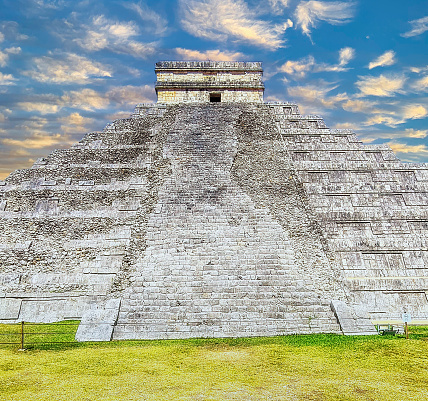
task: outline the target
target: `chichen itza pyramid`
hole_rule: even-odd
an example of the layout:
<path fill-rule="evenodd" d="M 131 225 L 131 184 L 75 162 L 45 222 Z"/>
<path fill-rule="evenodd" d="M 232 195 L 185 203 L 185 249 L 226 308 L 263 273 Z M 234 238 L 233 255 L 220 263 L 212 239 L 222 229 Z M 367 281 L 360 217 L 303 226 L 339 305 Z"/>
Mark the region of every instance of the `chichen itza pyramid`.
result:
<path fill-rule="evenodd" d="M 399 321 L 404 310 L 415 320 L 428 321 L 428 232 L 428 165 L 401 163 L 387 145 L 363 145 L 351 131 L 329 129 L 320 116 L 302 116 L 294 103 L 264 103 L 261 62 L 161 62 L 156 64 L 158 103 L 137 105 L 131 117 L 114 121 L 101 132 L 90 133 L 69 149 L 55 151 L 28 169 L 15 171 L 0 184 L 0 323 L 22 321 L 45 322 L 73 319 L 82 320 L 76 337 L 80 340 L 138 339 L 256 336 L 327 332 L 350 334 L 372 334 L 376 322 Z"/>

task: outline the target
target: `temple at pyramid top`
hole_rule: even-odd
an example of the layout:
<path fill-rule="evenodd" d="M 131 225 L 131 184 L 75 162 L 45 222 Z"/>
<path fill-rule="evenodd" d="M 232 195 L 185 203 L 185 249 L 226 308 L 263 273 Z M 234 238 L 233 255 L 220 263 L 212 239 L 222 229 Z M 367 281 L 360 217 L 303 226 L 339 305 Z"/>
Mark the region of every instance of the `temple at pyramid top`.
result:
<path fill-rule="evenodd" d="M 155 69 L 157 80 L 155 88 L 157 93 L 158 103 L 198 103 L 221 102 L 263 103 L 264 86 L 262 80 L 263 71 L 261 62 L 230 62 L 208 61 L 163 61 L 156 63 Z"/>

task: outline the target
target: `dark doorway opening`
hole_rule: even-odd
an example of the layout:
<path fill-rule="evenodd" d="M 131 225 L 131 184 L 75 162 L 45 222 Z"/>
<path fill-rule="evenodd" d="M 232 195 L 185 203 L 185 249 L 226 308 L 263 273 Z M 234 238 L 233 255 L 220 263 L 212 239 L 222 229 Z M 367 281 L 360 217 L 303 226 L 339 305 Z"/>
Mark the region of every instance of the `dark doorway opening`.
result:
<path fill-rule="evenodd" d="M 221 94 L 213 93 L 211 94 L 210 95 L 210 102 L 221 102 Z"/>

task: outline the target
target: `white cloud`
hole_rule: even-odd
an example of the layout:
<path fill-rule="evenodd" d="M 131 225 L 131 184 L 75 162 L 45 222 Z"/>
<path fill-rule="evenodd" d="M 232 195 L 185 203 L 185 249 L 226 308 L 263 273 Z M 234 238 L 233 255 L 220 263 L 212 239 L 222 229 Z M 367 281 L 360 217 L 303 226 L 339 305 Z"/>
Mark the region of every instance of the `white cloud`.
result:
<path fill-rule="evenodd" d="M 350 99 L 348 100 L 342 104 L 342 108 L 347 111 L 356 112 L 361 112 L 365 113 L 369 112 L 369 113 L 373 112 L 374 108 L 376 105 L 376 103 L 364 100 L 356 100 Z"/>
<path fill-rule="evenodd" d="M 102 15 L 93 18 L 91 27 L 85 27 L 85 32 L 82 38 L 73 39 L 78 45 L 88 51 L 97 51 L 106 49 L 118 54 L 125 54 L 144 59 L 156 52 L 155 43 L 144 43 L 131 39 L 140 34 L 138 25 L 131 21 L 125 23 L 112 21 L 107 19 Z"/>
<path fill-rule="evenodd" d="M 199 60 L 204 61 L 202 60 L 223 61 L 232 61 L 241 60 L 245 57 L 243 53 L 237 52 L 231 52 L 225 51 L 223 52 L 219 50 L 209 50 L 202 52 L 195 50 L 188 49 L 182 48 L 175 48 L 176 53 L 184 59 L 191 60 Z"/>
<path fill-rule="evenodd" d="M 105 109 L 109 106 L 110 102 L 106 95 L 107 94 L 102 94 L 92 89 L 86 88 L 79 91 L 71 91 L 62 96 L 61 101 L 63 106 L 73 108 L 84 110 L 92 110 Z"/>
<path fill-rule="evenodd" d="M 32 0 L 34 6 L 36 6 L 43 9 L 58 9 L 64 6 L 65 2 L 64 0 Z"/>
<path fill-rule="evenodd" d="M 388 145 L 395 153 L 399 155 L 401 160 L 411 162 L 418 162 L 424 160 L 428 157 L 428 150 L 427 146 L 423 144 L 417 145 L 408 145 L 404 143 L 396 142 L 389 142 Z"/>
<path fill-rule="evenodd" d="M 354 15 L 354 7 L 355 3 L 351 2 L 342 2 L 338 1 L 332 2 L 328 2 L 311 0 L 309 1 L 301 1 L 296 10 L 295 15 L 297 19 L 297 23 L 301 28 L 304 34 L 310 37 L 311 28 L 317 26 L 318 21 L 323 21 L 335 25 L 343 24 L 349 22 Z"/>
<path fill-rule="evenodd" d="M 410 21 L 409 22 L 412 26 L 411 30 L 403 34 L 401 34 L 401 36 L 406 38 L 420 35 L 427 31 L 428 29 L 428 16 L 422 18 Z"/>
<path fill-rule="evenodd" d="M 353 59 L 355 56 L 355 51 L 353 48 L 349 47 L 344 47 L 346 48 L 342 48 L 339 53 L 339 65 L 342 66 L 343 66 L 349 63 L 349 61 Z"/>
<path fill-rule="evenodd" d="M 5 145 L 15 147 L 21 147 L 27 149 L 40 149 L 60 145 L 69 144 L 70 142 L 69 138 L 62 136 L 59 134 L 50 135 L 46 133 L 33 133 L 30 137 L 20 140 L 9 138 L 2 139 L 1 142 Z"/>
<path fill-rule="evenodd" d="M 69 53 L 65 55 L 61 60 L 58 56 L 52 57 L 45 56 L 36 58 L 33 60 L 36 68 L 35 70 L 25 71 L 24 74 L 40 82 L 45 82 L 67 84 L 65 83 L 84 84 L 92 81 L 94 77 L 111 77 L 112 72 L 110 67 L 97 62 L 93 62 L 86 58 L 78 55 Z"/>
<path fill-rule="evenodd" d="M 12 41 L 17 41 L 29 39 L 27 35 L 20 34 L 18 30 L 19 26 L 15 21 L 2 21 L 4 22 L 0 22 L 0 30 L 3 40 L 8 39 Z M 0 42 L 2 41 L 1 39 Z"/>
<path fill-rule="evenodd" d="M 64 123 L 60 127 L 60 131 L 69 134 L 77 133 L 81 133 L 87 131 L 86 127 L 94 122 L 94 119 L 83 117 L 79 113 L 75 112 L 65 117 L 60 118 L 58 121 Z"/>
<path fill-rule="evenodd" d="M 9 58 L 8 54 L 5 53 L 0 50 L 0 66 L 2 67 L 6 66 L 7 62 Z"/>
<path fill-rule="evenodd" d="M 168 28 L 168 24 L 167 20 L 151 9 L 144 3 L 140 1 L 138 4 L 134 3 L 129 3 L 131 4 L 124 3 L 123 6 L 132 10 L 136 12 L 140 17 L 144 21 L 152 24 L 154 28 L 153 33 L 156 35 L 163 35 L 167 32 Z"/>
<path fill-rule="evenodd" d="M 16 79 L 10 74 L 3 74 L 1 71 L 0 74 L 0 86 L 4 86 L 15 85 L 15 83 Z"/>
<path fill-rule="evenodd" d="M 389 110 L 385 109 L 381 110 L 374 108 L 370 111 L 369 109 L 367 113 L 374 114 L 364 122 L 364 125 L 374 125 L 383 124 L 392 127 L 394 127 L 400 124 L 406 123 L 407 120 L 418 119 L 424 118 L 428 116 L 428 109 L 424 106 L 418 103 L 408 104 L 403 105 L 399 103 L 395 102 L 390 104 Z"/>
<path fill-rule="evenodd" d="M 149 103 L 154 101 L 156 97 L 155 92 L 153 86 L 149 85 L 139 86 L 133 86 L 129 85 L 127 86 L 115 87 L 109 90 L 106 95 L 110 102 L 119 105 L 129 105 L 133 106 L 138 103 Z"/>
<path fill-rule="evenodd" d="M 5 51 L 6 53 L 11 54 L 20 54 L 22 50 L 21 47 L 13 47 L 9 48 L 6 48 Z"/>
<path fill-rule="evenodd" d="M 274 25 L 267 21 L 259 19 L 256 12 L 249 9 L 246 3 L 242 0 L 180 0 L 180 4 L 182 16 L 181 22 L 184 29 L 192 35 L 206 39 L 220 41 L 231 39 L 248 42 L 261 47 L 273 50 L 284 46 L 284 40 L 282 36 L 287 29 L 293 26 L 292 20 L 288 20 L 282 24 Z"/>
<path fill-rule="evenodd" d="M 337 86 L 330 86 L 328 83 L 321 82 L 317 85 L 310 84 L 308 85 L 296 86 L 288 88 L 288 93 L 291 97 L 300 98 L 305 102 L 309 103 L 314 106 L 318 105 L 327 108 L 333 108 L 342 102 L 348 100 L 348 96 L 343 93 L 332 96 L 328 93 L 337 88 Z"/>
<path fill-rule="evenodd" d="M 363 125 L 369 126 L 383 124 L 391 127 L 395 127 L 396 125 L 404 123 L 405 121 L 404 119 L 399 117 L 395 117 L 392 115 L 379 114 L 376 114 L 364 121 Z"/>
<path fill-rule="evenodd" d="M 155 98 L 155 92 L 152 86 L 147 85 L 143 86 L 128 86 L 113 87 L 106 92 L 101 93 L 88 88 L 83 89 L 79 91 L 71 91 L 66 93 L 61 99 L 62 104 L 66 107 L 90 111 L 93 110 L 106 109 L 110 106 L 117 107 L 125 105 L 133 106 L 138 103 L 146 103 L 153 102 Z"/>
<path fill-rule="evenodd" d="M 59 121 L 65 124 L 69 125 L 82 126 L 91 124 L 94 120 L 93 119 L 81 116 L 79 113 L 75 112 L 65 117 L 60 118 Z"/>
<path fill-rule="evenodd" d="M 25 111 L 31 112 L 35 111 L 38 112 L 43 115 L 48 114 L 56 113 L 60 110 L 62 106 L 59 104 L 55 104 L 39 101 L 40 102 L 36 101 L 32 102 L 21 102 L 17 103 L 18 108 Z"/>
<path fill-rule="evenodd" d="M 361 92 L 358 96 L 378 96 L 383 97 L 392 96 L 396 93 L 401 91 L 404 84 L 406 78 L 401 76 L 387 77 L 383 75 L 378 77 L 369 76 L 365 77 L 360 76 L 359 78 L 360 80 L 356 82 L 356 86 L 358 87 Z"/>
<path fill-rule="evenodd" d="M 304 77 L 307 72 L 311 71 L 315 63 L 315 59 L 311 56 L 302 59 L 298 61 L 288 61 L 280 67 L 280 71 L 290 75 L 293 75 L 299 77 Z"/>
<path fill-rule="evenodd" d="M 344 67 L 349 63 L 349 61 L 355 57 L 355 49 L 348 47 L 344 47 L 339 52 L 339 63 L 331 65 L 324 63 L 317 64 L 313 56 L 309 56 L 298 61 L 292 61 L 290 60 L 281 66 L 279 70 L 288 74 L 289 75 L 293 75 L 298 78 L 302 78 L 309 72 L 339 72 L 348 70 L 349 69 Z"/>
<path fill-rule="evenodd" d="M 413 138 L 426 138 L 428 135 L 428 130 L 416 130 L 412 128 L 408 128 L 407 130 L 406 128 L 403 136 Z"/>
<path fill-rule="evenodd" d="M 3 33 L 0 32 L 0 43 L 4 41 L 4 37 Z"/>
<path fill-rule="evenodd" d="M 409 69 L 411 72 L 419 74 L 420 73 L 424 72 L 428 72 L 428 66 L 424 67 L 410 67 Z"/>
<path fill-rule="evenodd" d="M 285 8 L 287 8 L 289 4 L 289 0 L 268 0 L 269 5 L 271 6 L 271 10 L 276 14 L 283 14 Z"/>
<path fill-rule="evenodd" d="M 0 66 L 5 67 L 9 59 L 9 55 L 12 54 L 14 54 L 15 55 L 20 53 L 21 52 L 21 48 L 19 47 L 10 47 L 12 48 L 7 48 L 2 51 L 0 49 Z"/>
<path fill-rule="evenodd" d="M 106 91 L 100 92 L 87 88 L 65 92 L 62 96 L 58 96 L 50 94 L 40 95 L 32 95 L 26 102 L 17 102 L 17 107 L 21 110 L 32 112 L 37 112 L 43 115 L 46 114 L 57 113 L 64 108 L 68 108 L 88 111 L 105 110 L 109 108 L 117 108 L 125 106 L 133 106 L 138 103 L 146 103 L 153 102 L 156 97 L 153 87 L 148 85 L 140 86 L 130 86 L 124 86 L 112 87 Z M 75 114 L 74 118 L 79 118 Z"/>
<path fill-rule="evenodd" d="M 405 119 L 419 119 L 424 118 L 428 116 L 428 112 L 427 108 L 420 104 L 410 104 L 412 105 L 407 105 L 403 107 L 403 109 L 402 114 Z"/>
<path fill-rule="evenodd" d="M 396 63 L 395 56 L 395 52 L 391 50 L 384 53 L 377 58 L 373 61 L 369 63 L 368 68 L 371 69 L 381 66 L 387 66 L 392 65 Z"/>
<path fill-rule="evenodd" d="M 411 138 L 422 139 L 428 137 L 428 130 L 417 130 L 410 128 L 403 131 L 399 130 L 395 130 L 387 132 L 387 131 L 364 132 L 363 132 L 358 135 L 360 139 L 364 142 L 369 143 L 379 139 L 402 139 Z"/>
<path fill-rule="evenodd" d="M 414 82 L 415 83 L 411 86 L 415 89 L 419 91 L 420 90 L 424 90 L 428 88 L 428 75 Z"/>

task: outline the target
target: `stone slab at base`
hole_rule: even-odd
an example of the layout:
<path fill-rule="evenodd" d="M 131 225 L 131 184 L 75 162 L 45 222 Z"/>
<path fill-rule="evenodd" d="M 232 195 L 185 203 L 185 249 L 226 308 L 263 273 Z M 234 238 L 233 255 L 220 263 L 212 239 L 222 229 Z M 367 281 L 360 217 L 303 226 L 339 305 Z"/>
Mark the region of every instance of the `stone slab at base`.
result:
<path fill-rule="evenodd" d="M 84 342 L 85 341 L 111 341 L 113 332 L 113 329 L 118 317 L 121 300 L 119 299 L 112 299 L 106 302 L 105 307 L 98 306 L 95 308 L 87 311 L 83 316 L 75 337 L 76 341 Z"/>
<path fill-rule="evenodd" d="M 344 302 L 339 300 L 332 300 L 331 303 L 331 308 L 335 315 L 340 325 L 342 331 L 344 335 L 377 335 L 378 333 L 374 326 L 371 322 L 367 314 L 359 313 L 357 314 L 355 310 Z"/>
<path fill-rule="evenodd" d="M 20 312 L 21 306 L 22 301 L 20 299 L 4 298 L 0 300 L 0 320 L 17 320 Z"/>

